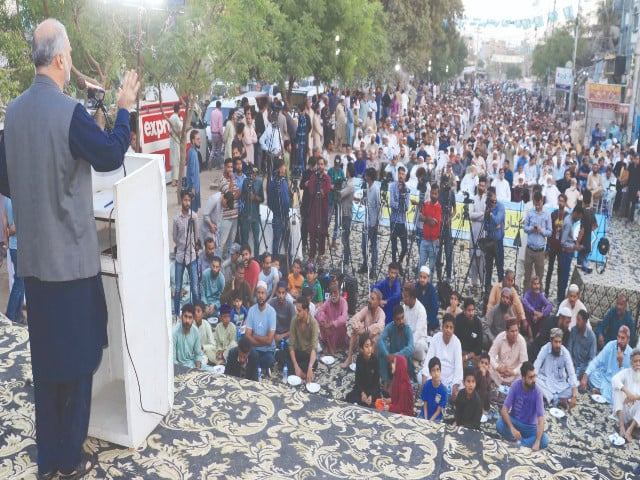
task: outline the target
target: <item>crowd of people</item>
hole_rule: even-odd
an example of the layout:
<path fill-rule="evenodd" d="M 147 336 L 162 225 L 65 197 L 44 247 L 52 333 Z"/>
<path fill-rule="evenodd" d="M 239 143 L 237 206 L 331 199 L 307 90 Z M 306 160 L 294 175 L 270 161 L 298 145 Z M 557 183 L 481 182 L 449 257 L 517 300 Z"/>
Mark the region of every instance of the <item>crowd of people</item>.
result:
<path fill-rule="evenodd" d="M 497 419 L 496 430 L 508 440 L 539 450 L 549 443 L 544 431 L 544 407 L 574 408 L 579 391 L 591 391 L 613 405 L 622 437 L 629 441 L 637 422 L 640 388 L 640 351 L 636 350 L 636 325 L 623 294 L 602 321 L 593 325 L 576 284 L 568 285 L 574 257 L 584 274 L 590 274 L 591 232 L 599 228 L 595 213 L 617 213 L 633 218 L 640 180 L 639 158 L 633 147 L 622 147 L 614 136 L 592 133 L 592 143 L 583 145 L 577 132 L 556 118 L 551 105 L 528 93 L 507 94 L 496 84 L 473 89 L 457 85 L 453 91 L 425 83 L 413 87 L 350 93 L 333 89 L 299 106 L 297 132 L 288 108 L 282 107 L 273 123 L 284 149 L 256 148 L 249 155 L 242 141 L 233 144 L 220 181 L 220 190 L 208 198 L 199 221 L 190 190 L 182 193 L 182 209 L 174 221 L 175 276 L 172 281 L 174 313 L 183 313 L 173 332 L 177 364 L 205 368 L 225 363 L 227 373 L 257 380 L 278 368 L 312 383 L 320 353 L 345 356 L 342 368 L 355 367 L 356 381 L 346 401 L 414 416 L 416 390 L 423 403 L 418 415 L 440 422 L 449 402 L 456 414 L 445 420 L 474 429 L 489 418 Z M 318 276 L 318 268 L 327 264 L 326 244 L 336 252 L 341 241 L 343 270 L 352 266 L 350 238 L 354 198 L 367 209 L 361 231 L 363 259 L 356 272 L 371 285 L 367 305 L 350 316 L 340 275 L 328 282 Z M 466 297 L 454 291 L 442 302 L 435 285 L 450 283 L 453 260 L 451 222 L 456 213 L 458 191 L 468 198 L 470 226 L 469 259 L 473 295 Z M 504 266 L 505 202 L 521 202 L 520 248 L 515 271 Z M 391 261 L 382 279 L 378 262 L 378 237 L 383 206 L 388 206 Z M 297 257 L 289 229 L 289 211 L 294 203 L 301 209 L 303 262 Z M 273 241 L 269 246 L 262 230 L 258 206 L 265 201 L 272 213 Z M 192 318 L 196 321 L 201 341 L 190 341 Z M 409 261 L 409 242 L 417 242 L 417 262 Z M 553 276 L 557 280 L 556 299 L 548 299 Z M 224 333 L 212 335 L 207 317 Z M 409 209 L 415 209 L 414 229 L 409 229 Z M 251 122 L 251 107 L 245 107 L 245 122 Z M 304 129 L 319 122 L 323 129 Z M 261 107 L 266 123 L 269 109 Z"/>

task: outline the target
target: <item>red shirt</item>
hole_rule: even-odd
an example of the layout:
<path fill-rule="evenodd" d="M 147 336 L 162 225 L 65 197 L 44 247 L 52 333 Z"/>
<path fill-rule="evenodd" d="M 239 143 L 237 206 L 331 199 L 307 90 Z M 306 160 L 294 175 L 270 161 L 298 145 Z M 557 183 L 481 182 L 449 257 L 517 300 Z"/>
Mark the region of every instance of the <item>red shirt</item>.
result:
<path fill-rule="evenodd" d="M 259 278 L 259 274 L 261 269 L 259 263 L 253 258 L 249 263 L 249 264 L 245 271 L 245 280 L 249 285 L 252 291 L 254 290 Z M 272 292 L 268 292 L 269 294 Z"/>
<path fill-rule="evenodd" d="M 429 201 L 424 203 L 420 214 L 430 217 L 435 218 L 437 221 L 436 225 L 431 226 L 424 222 L 423 229 L 423 238 L 428 241 L 433 241 L 438 239 L 440 231 L 442 211 L 441 210 L 441 205 L 438 201 L 434 204 Z"/>

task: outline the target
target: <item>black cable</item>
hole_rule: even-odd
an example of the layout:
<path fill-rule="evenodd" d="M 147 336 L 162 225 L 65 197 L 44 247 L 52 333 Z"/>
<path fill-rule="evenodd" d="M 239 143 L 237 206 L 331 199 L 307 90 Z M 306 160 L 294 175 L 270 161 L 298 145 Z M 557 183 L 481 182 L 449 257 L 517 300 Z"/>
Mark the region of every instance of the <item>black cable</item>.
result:
<path fill-rule="evenodd" d="M 116 262 L 114 254 L 114 250 L 117 246 L 112 243 L 111 229 L 112 215 L 115 208 L 112 208 L 109 215 L 109 229 L 108 238 L 113 266 L 116 285 L 121 313 L 125 344 L 129 360 L 133 368 L 138 389 L 140 407 L 143 412 L 157 415 L 161 417 L 165 417 L 165 414 L 144 408 L 142 400 L 141 387 L 138 373 L 130 351 L 125 321 L 125 317 L 122 299 L 118 280 L 119 274 L 116 268 Z"/>

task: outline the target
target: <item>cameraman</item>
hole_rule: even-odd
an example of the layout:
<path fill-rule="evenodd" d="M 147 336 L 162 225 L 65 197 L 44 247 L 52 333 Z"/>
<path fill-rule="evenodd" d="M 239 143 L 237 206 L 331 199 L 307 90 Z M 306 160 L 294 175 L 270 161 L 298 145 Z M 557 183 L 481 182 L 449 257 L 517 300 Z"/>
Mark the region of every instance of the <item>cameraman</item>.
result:
<path fill-rule="evenodd" d="M 480 286 L 483 281 L 483 277 L 485 270 L 485 257 L 484 252 L 481 246 L 486 235 L 486 233 L 483 227 L 487 199 L 486 192 L 486 178 L 484 175 L 479 177 L 476 192 L 472 199 L 473 202 L 470 207 L 470 217 L 473 243 L 470 247 L 471 259 L 471 276 L 472 286 L 475 290 Z"/>
<path fill-rule="evenodd" d="M 484 249 L 486 268 L 485 275 L 485 296 L 490 293 L 492 286 L 492 277 L 494 262 L 495 261 L 499 282 L 503 281 L 504 273 L 504 253 L 503 242 L 505 231 L 505 208 L 503 204 L 497 201 L 495 190 L 491 187 L 487 190 L 486 202 L 486 206 L 484 214 L 485 240 L 485 249 Z"/>
<path fill-rule="evenodd" d="M 338 225 L 339 219 L 337 205 L 340 198 L 340 191 L 344 185 L 345 175 L 342 166 L 342 160 L 340 155 L 336 155 L 334 161 L 334 166 L 328 173 L 331 180 L 332 192 L 329 201 L 329 222 L 332 215 L 334 218 L 334 230 L 332 240 L 331 248 L 335 250 L 337 247 Z"/>
<path fill-rule="evenodd" d="M 263 178 L 257 175 L 257 168 L 250 165 L 250 171 L 248 177 L 243 181 L 241 197 L 243 201 L 243 208 L 239 215 L 240 241 L 242 245 L 248 244 L 250 230 L 252 233 L 253 239 L 254 251 L 260 252 L 260 233 L 261 229 L 260 206 L 264 201 Z"/>
<path fill-rule="evenodd" d="M 379 187 L 375 182 L 377 175 L 377 170 L 374 168 L 368 168 L 365 172 L 365 178 L 366 186 L 363 194 L 366 194 L 366 206 L 365 223 L 362 235 L 363 264 L 357 272 L 362 274 L 367 272 L 367 264 L 368 260 L 367 243 L 369 243 L 371 250 L 371 269 L 369 273 L 369 278 L 374 278 L 377 263 L 378 251 L 377 239 L 379 222 L 381 215 L 381 208 L 380 191 Z"/>
<path fill-rule="evenodd" d="M 354 186 L 355 168 L 353 163 L 349 163 L 346 168 L 346 176 L 347 180 L 340 193 L 342 216 L 342 233 L 341 237 L 343 248 L 343 265 L 345 268 L 349 265 L 351 260 L 350 241 L 350 232 L 352 216 L 352 210 L 355 184 Z"/>
<path fill-rule="evenodd" d="M 238 185 L 235 181 L 233 170 L 233 158 L 225 158 L 223 173 L 219 183 L 219 189 L 223 196 L 223 202 L 222 221 L 219 228 L 220 232 L 220 243 L 222 251 L 222 258 L 226 258 L 228 249 L 235 240 L 237 230 L 238 210 L 237 201 L 240 197 L 241 191 Z M 231 191 L 234 201 L 230 203 L 224 200 L 224 194 Z"/>
<path fill-rule="evenodd" d="M 328 201 L 331 190 L 331 180 L 324 170 L 325 166 L 325 160 L 321 156 L 317 161 L 316 168 L 311 175 L 307 184 L 307 192 L 310 197 L 308 211 L 308 233 L 310 238 L 309 257 L 310 262 L 314 263 L 316 259 L 316 254 L 325 255 L 325 241 L 328 235 L 328 225 L 329 215 Z"/>
<path fill-rule="evenodd" d="M 455 188 L 451 182 L 451 178 L 445 173 L 441 178 L 439 194 L 439 199 L 442 209 L 442 218 L 439 249 L 437 259 L 438 280 L 443 280 L 442 275 L 442 254 L 444 250 L 446 264 L 445 273 L 446 282 L 451 282 L 452 264 L 452 252 L 451 222 L 456 213 L 456 205 L 454 189 Z"/>
<path fill-rule="evenodd" d="M 441 232 L 442 214 L 441 205 L 439 201 L 439 188 L 436 182 L 431 186 L 430 193 L 430 200 L 423 204 L 420 214 L 420 219 L 423 223 L 422 241 L 420 245 L 419 256 L 419 266 L 421 267 L 425 265 L 428 260 L 429 263 L 429 269 L 432 273 L 436 264 L 436 254 L 439 249 L 439 240 Z"/>
<path fill-rule="evenodd" d="M 290 196 L 286 174 L 286 165 L 280 159 L 272 179 L 269 184 L 267 195 L 268 201 L 268 205 L 273 214 L 272 228 L 273 232 L 273 243 L 271 247 L 273 254 L 278 255 L 282 247 L 285 251 L 287 258 L 287 265 L 290 265 L 290 235 L 289 222 Z"/>
<path fill-rule="evenodd" d="M 403 165 L 399 165 L 397 172 L 397 176 L 398 180 L 389 186 L 389 201 L 391 212 L 390 219 L 391 233 L 392 261 L 401 265 L 407 250 L 408 244 L 407 240 L 406 215 L 409 205 L 410 199 L 409 190 L 405 183 L 406 175 L 406 169 Z M 397 245 L 398 237 L 400 238 L 401 246 L 401 251 L 398 263 L 397 261 Z"/>

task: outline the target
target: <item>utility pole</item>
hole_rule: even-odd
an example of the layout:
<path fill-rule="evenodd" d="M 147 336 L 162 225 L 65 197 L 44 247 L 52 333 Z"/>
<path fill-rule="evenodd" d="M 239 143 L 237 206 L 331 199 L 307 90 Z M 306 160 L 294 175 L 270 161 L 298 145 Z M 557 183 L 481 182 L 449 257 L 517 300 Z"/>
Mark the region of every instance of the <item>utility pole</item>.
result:
<path fill-rule="evenodd" d="M 638 97 L 638 84 L 640 73 L 640 35 L 638 35 L 631 63 L 633 66 L 633 76 L 631 82 L 631 96 L 629 104 L 629 110 L 627 114 L 627 123 L 626 132 L 627 144 L 632 144 L 635 140 L 633 137 L 635 130 L 633 129 L 634 125 L 636 110 L 636 104 Z"/>
<path fill-rule="evenodd" d="M 570 87 L 569 96 L 568 123 L 570 126 L 571 119 L 571 115 L 573 108 L 573 93 L 575 80 L 576 66 L 577 47 L 578 43 L 579 25 L 580 5 L 580 0 L 578 0 L 577 13 L 576 13 L 574 33 L 574 42 L 572 62 L 572 79 Z"/>

